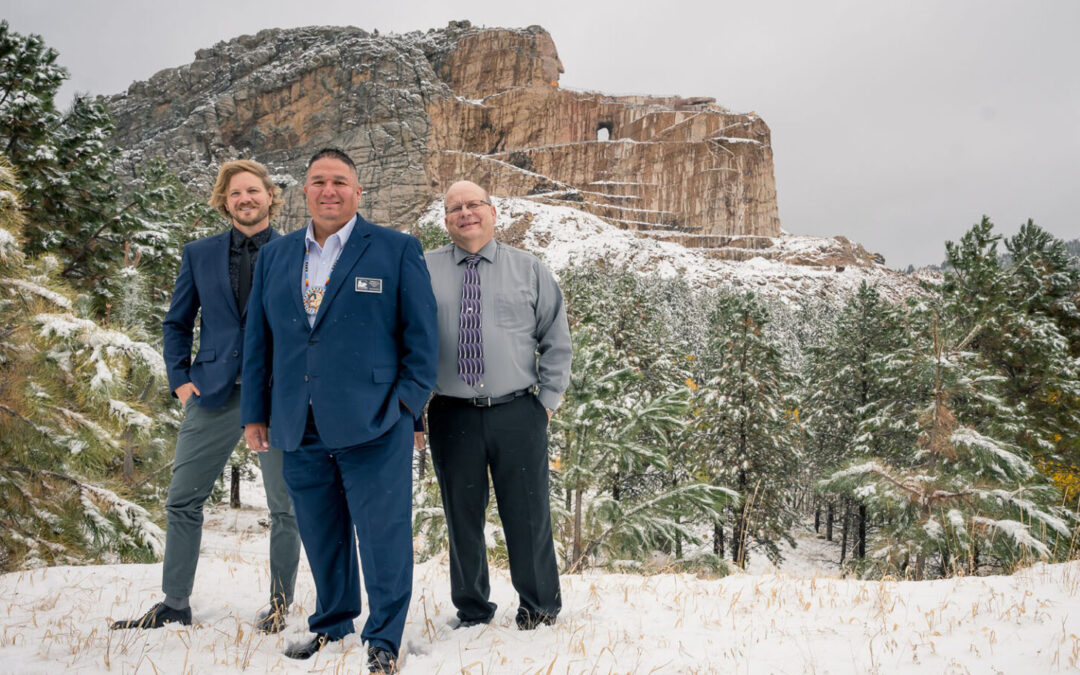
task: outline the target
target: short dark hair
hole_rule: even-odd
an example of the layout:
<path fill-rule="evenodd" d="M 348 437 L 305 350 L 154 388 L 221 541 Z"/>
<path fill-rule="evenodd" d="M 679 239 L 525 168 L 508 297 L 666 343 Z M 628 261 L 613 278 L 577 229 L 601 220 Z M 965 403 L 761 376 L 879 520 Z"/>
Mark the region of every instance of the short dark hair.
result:
<path fill-rule="evenodd" d="M 309 160 L 306 166 L 306 170 L 310 170 L 312 164 L 321 159 L 326 158 L 336 159 L 343 162 L 349 167 L 353 174 L 358 176 L 358 171 L 356 166 L 352 159 L 342 150 L 338 148 L 328 147 L 320 150 L 313 155 Z"/>

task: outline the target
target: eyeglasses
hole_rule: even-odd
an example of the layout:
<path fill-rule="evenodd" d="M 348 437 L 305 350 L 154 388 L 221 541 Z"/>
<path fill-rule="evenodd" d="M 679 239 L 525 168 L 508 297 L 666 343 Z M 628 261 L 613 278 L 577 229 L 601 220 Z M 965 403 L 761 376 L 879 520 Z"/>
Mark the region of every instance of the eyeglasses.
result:
<path fill-rule="evenodd" d="M 446 216 L 456 216 L 461 214 L 465 208 L 470 211 L 474 211 L 478 209 L 483 205 L 491 206 L 490 202 L 482 200 L 473 200 L 461 204 L 455 207 L 446 210 Z"/>

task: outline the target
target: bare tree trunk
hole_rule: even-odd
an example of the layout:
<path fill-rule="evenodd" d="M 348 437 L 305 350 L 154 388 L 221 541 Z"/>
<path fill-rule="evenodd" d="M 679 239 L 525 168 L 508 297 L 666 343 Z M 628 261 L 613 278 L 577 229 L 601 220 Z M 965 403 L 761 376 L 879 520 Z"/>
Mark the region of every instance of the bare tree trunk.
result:
<path fill-rule="evenodd" d="M 722 523 L 718 522 L 714 524 L 714 535 L 713 544 L 714 554 L 722 558 L 724 554 L 724 532 Z"/>
<path fill-rule="evenodd" d="M 230 508 L 241 508 L 240 491 L 240 467 L 234 464 L 231 468 L 230 504 Z"/>
<path fill-rule="evenodd" d="M 833 538 L 834 510 L 834 504 L 832 500 L 829 500 L 827 504 L 826 529 L 826 540 L 832 542 Z"/>
<path fill-rule="evenodd" d="M 572 560 L 574 561 L 572 565 L 575 568 L 580 565 L 583 551 L 582 540 L 582 497 L 583 490 L 579 487 L 575 492 L 573 535 L 573 553 Z"/>
<path fill-rule="evenodd" d="M 739 539 L 741 530 L 741 511 L 735 511 L 732 526 L 731 542 L 732 560 L 736 565 L 740 565 L 741 551 L 741 543 Z"/>
<path fill-rule="evenodd" d="M 133 441 L 133 435 L 129 427 L 124 432 L 123 436 L 125 449 L 123 462 L 122 475 L 122 479 L 124 483 L 130 486 L 134 483 L 134 455 L 135 449 Z"/>
<path fill-rule="evenodd" d="M 427 450 L 426 444 L 417 450 L 417 475 L 418 479 L 423 479 L 426 472 Z"/>
<path fill-rule="evenodd" d="M 822 517 L 821 503 L 819 499 L 815 499 L 814 522 L 814 529 L 816 534 L 820 534 L 820 529 Z"/>
<path fill-rule="evenodd" d="M 867 519 L 867 506 L 861 502 L 858 507 L 858 538 L 857 555 L 860 560 L 864 560 L 866 556 L 866 541 Z"/>
<path fill-rule="evenodd" d="M 844 507 L 842 519 L 842 541 L 840 559 L 840 563 L 842 566 L 845 561 L 848 547 L 849 525 L 849 501 L 845 498 L 844 503 Z"/>

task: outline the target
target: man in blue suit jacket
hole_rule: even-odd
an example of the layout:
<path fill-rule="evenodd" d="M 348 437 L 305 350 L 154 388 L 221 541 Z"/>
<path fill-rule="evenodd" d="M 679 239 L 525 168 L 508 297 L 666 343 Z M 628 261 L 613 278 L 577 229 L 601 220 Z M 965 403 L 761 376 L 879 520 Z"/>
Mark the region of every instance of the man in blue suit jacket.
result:
<path fill-rule="evenodd" d="M 246 307 L 254 267 L 261 245 L 280 237 L 268 225 L 282 204 L 280 193 L 263 165 L 245 159 L 222 164 L 209 203 L 234 222 L 229 231 L 186 244 L 170 308 L 163 323 L 164 357 L 171 389 L 184 405 L 185 415 L 178 435 L 171 482 L 166 502 L 167 520 L 162 589 L 166 597 L 140 618 L 116 622 L 112 628 L 157 628 L 171 622 L 191 624 L 189 597 L 193 588 L 201 538 L 204 504 L 242 434 L 239 379 Z M 273 634 L 283 629 L 286 609 L 292 601 L 300 544 L 297 527 L 282 475 L 282 452 L 276 449 L 259 455 L 272 523 L 270 542 L 270 605 L 257 620 L 256 628 Z M 192 363 L 194 324 L 201 309 L 200 347 Z"/>
<path fill-rule="evenodd" d="M 368 645 L 368 668 L 374 672 L 394 672 L 411 593 L 412 575 L 411 499 L 412 431 L 435 381 L 437 354 L 436 306 L 420 242 L 413 237 L 369 223 L 357 214 L 362 191 L 353 161 L 339 149 L 324 149 L 309 161 L 304 189 L 311 218 L 308 226 L 268 245 L 259 257 L 249 306 L 244 353 L 242 416 L 248 445 L 257 450 L 267 449 L 267 423 L 273 421 L 274 443 L 285 451 L 284 474 L 316 585 L 317 604 L 308 624 L 315 637 L 284 652 L 292 658 L 308 658 L 328 643 L 353 632 L 353 621 L 362 611 L 357 544 L 371 611 L 360 636 Z"/>

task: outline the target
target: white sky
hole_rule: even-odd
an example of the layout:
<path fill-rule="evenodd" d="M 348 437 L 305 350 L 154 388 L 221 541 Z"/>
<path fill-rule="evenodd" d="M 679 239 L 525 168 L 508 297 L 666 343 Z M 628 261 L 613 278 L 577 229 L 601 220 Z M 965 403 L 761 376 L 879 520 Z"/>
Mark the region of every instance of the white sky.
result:
<path fill-rule="evenodd" d="M 72 75 L 63 92 L 64 105 L 76 90 L 111 95 L 159 70 L 192 62 L 195 50 L 262 28 L 310 25 L 354 25 L 387 33 L 443 27 L 450 19 L 468 19 L 477 25 L 519 27 L 537 23 L 551 32 L 564 65 L 563 86 L 623 94 L 710 96 L 733 111 L 757 111 L 771 127 L 781 222 L 786 231 L 801 234 L 847 236 L 886 256 L 889 266 L 938 262 L 944 257 L 944 240 L 957 238 L 985 213 L 1008 235 L 1028 216 L 1063 239 L 1080 237 L 1080 11 L 1078 0 L 910 0 L 903 2 L 852 0 L 730 2 L 726 0 L 493 2 L 488 0 L 371 2 L 327 0 L 315 3 L 267 1 L 0 0 L 0 13 L 18 33 L 40 33 Z"/>

